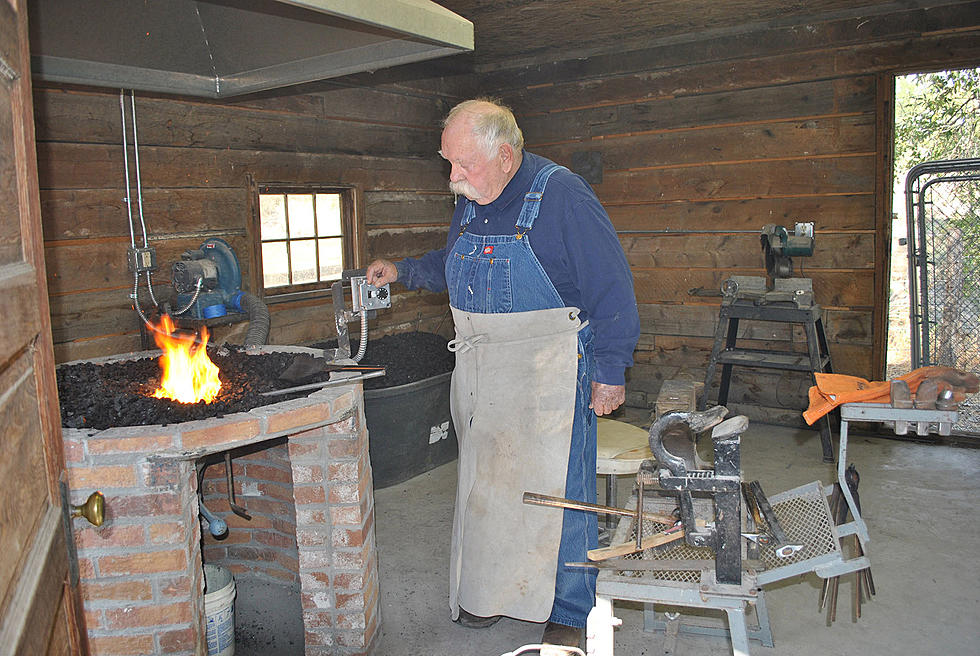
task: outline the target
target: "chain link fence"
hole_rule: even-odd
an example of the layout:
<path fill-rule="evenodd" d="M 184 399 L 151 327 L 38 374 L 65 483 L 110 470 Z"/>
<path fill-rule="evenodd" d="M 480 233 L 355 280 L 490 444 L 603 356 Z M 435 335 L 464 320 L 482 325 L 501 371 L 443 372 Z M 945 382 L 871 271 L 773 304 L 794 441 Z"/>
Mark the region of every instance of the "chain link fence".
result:
<path fill-rule="evenodd" d="M 915 166 L 906 177 L 906 206 L 908 221 L 909 284 L 912 332 L 912 367 L 942 365 L 973 372 L 980 372 L 980 158 L 929 162 Z M 980 400 L 970 399 L 961 409 L 961 419 L 957 431 L 980 433 Z"/>

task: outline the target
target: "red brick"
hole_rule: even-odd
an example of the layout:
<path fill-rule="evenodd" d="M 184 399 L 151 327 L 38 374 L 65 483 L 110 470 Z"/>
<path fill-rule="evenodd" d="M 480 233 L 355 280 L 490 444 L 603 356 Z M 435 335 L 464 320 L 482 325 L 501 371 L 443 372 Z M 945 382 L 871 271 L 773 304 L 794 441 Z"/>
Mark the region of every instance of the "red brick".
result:
<path fill-rule="evenodd" d="M 205 546 L 226 546 L 249 544 L 252 540 L 252 533 L 247 530 L 240 529 L 232 530 L 230 529 L 220 540 L 212 536 L 209 531 L 204 531 L 202 539 Z"/>
<path fill-rule="evenodd" d="M 269 568 L 266 572 L 268 575 L 287 582 L 294 584 L 298 583 L 298 580 L 295 568 L 286 570 Z"/>
<path fill-rule="evenodd" d="M 100 608 L 95 610 L 85 610 L 84 613 L 86 628 L 90 631 L 94 629 L 100 629 L 104 628 L 104 623 L 103 612 Z"/>
<path fill-rule="evenodd" d="M 263 496 L 291 502 L 293 499 L 293 489 L 292 485 L 282 485 L 262 482 L 258 484 L 258 493 Z"/>
<path fill-rule="evenodd" d="M 187 479 L 193 479 L 186 470 L 180 467 L 178 462 L 168 461 L 150 461 L 142 464 L 142 480 L 144 485 L 148 487 L 162 487 L 173 488 L 179 485 L 184 485 Z"/>
<path fill-rule="evenodd" d="M 333 597 L 329 591 L 325 589 L 301 593 L 301 604 L 304 611 L 314 611 L 331 609 L 334 607 L 333 602 Z"/>
<path fill-rule="evenodd" d="M 298 545 L 309 547 L 319 547 L 329 544 L 328 534 L 323 529 L 302 529 L 298 528 L 296 531 L 296 541 Z"/>
<path fill-rule="evenodd" d="M 338 463 L 331 463 L 328 468 L 328 478 L 331 482 L 344 481 L 359 481 L 359 468 L 357 462 L 340 462 Z"/>
<path fill-rule="evenodd" d="M 291 436 L 288 442 L 288 447 L 290 458 L 305 458 L 319 455 L 322 451 L 322 440 L 313 441 L 295 436 Z"/>
<path fill-rule="evenodd" d="M 274 529 L 286 534 L 291 535 L 295 533 L 296 523 L 292 515 L 285 517 L 276 517 L 272 518 L 272 524 Z"/>
<path fill-rule="evenodd" d="M 321 550 L 300 549 L 299 554 L 300 571 L 320 571 L 328 569 L 333 566 L 331 553 Z"/>
<path fill-rule="evenodd" d="M 204 428 L 181 432 L 181 446 L 185 449 L 191 449 L 203 447 L 211 448 L 225 444 L 245 440 L 260 435 L 261 429 L 259 419 L 248 419 L 239 421 L 227 420 L 219 421 L 208 420 L 208 426 Z"/>
<path fill-rule="evenodd" d="M 294 500 L 297 505 L 306 504 L 317 504 L 326 502 L 326 495 L 322 486 L 317 485 L 315 486 L 298 486 L 294 487 Z"/>
<path fill-rule="evenodd" d="M 358 629 L 363 629 L 366 624 L 366 618 L 362 612 L 353 612 L 349 613 L 338 613 L 335 617 L 335 626 L 339 628 Z"/>
<path fill-rule="evenodd" d="M 304 509 L 296 509 L 296 524 L 304 526 L 323 524 L 327 522 L 326 513 L 321 509 L 308 510 Z"/>
<path fill-rule="evenodd" d="M 322 483 L 324 479 L 322 466 L 316 465 L 292 465 L 292 479 L 294 483 Z"/>
<path fill-rule="evenodd" d="M 298 577 L 299 568 L 298 559 L 290 555 L 280 552 L 276 558 L 276 563 L 283 567 L 283 568 L 292 572 Z"/>
<path fill-rule="evenodd" d="M 137 517 L 144 518 L 149 516 L 157 518 L 168 515 L 177 515 L 181 513 L 181 507 L 178 494 L 170 492 L 162 492 L 153 494 L 137 495 L 123 495 L 116 497 L 107 498 L 111 513 L 115 517 Z"/>
<path fill-rule="evenodd" d="M 147 581 L 105 582 L 98 581 L 82 581 L 80 584 L 82 596 L 85 600 L 119 600 L 130 601 L 151 600 L 153 596 L 152 585 Z"/>
<path fill-rule="evenodd" d="M 336 608 L 339 610 L 361 610 L 365 607 L 364 600 L 364 594 L 361 592 L 358 593 L 344 594 L 336 594 L 335 599 Z"/>
<path fill-rule="evenodd" d="M 88 637 L 88 643 L 91 656 L 116 656 L 150 654 L 154 652 L 154 634 L 145 634 L 143 635 L 135 635 L 104 637 Z"/>
<path fill-rule="evenodd" d="M 359 547 L 363 545 L 363 532 L 359 529 L 351 529 L 340 527 L 334 527 L 332 531 L 331 542 L 332 546 L 347 547 Z"/>
<path fill-rule="evenodd" d="M 283 549 L 295 548 L 296 542 L 293 536 L 288 536 L 276 532 L 268 531 L 255 531 L 253 534 L 254 539 L 259 543 L 266 545 Z"/>
<path fill-rule="evenodd" d="M 328 421 L 332 415 L 330 405 L 318 403 L 279 412 L 267 418 L 267 432 L 271 434 L 300 429 L 312 425 Z"/>
<path fill-rule="evenodd" d="M 64 442 L 64 450 L 66 462 L 73 463 L 83 462 L 85 458 L 84 445 L 82 441 L 66 439 Z"/>
<path fill-rule="evenodd" d="M 126 437 L 102 437 L 96 436 L 89 439 L 87 446 L 89 453 L 98 455 L 105 454 L 128 453 L 137 453 L 141 452 L 154 453 L 164 450 L 170 450 L 174 445 L 174 434 L 162 434 L 160 435 L 145 435 Z"/>
<path fill-rule="evenodd" d="M 129 546 L 143 546 L 146 541 L 143 527 L 138 525 L 126 525 L 109 523 L 100 527 L 84 526 L 79 525 L 75 532 L 75 541 L 79 549 L 84 549 Z"/>
<path fill-rule="evenodd" d="M 332 437 L 328 444 L 328 451 L 331 459 L 350 458 L 358 456 L 362 447 L 357 440 L 352 438 L 346 438 Z"/>
<path fill-rule="evenodd" d="M 98 559 L 99 572 L 101 576 L 146 574 L 186 570 L 187 560 L 185 552 L 181 550 L 172 550 L 160 552 L 147 552 L 124 555 L 115 555 L 103 556 Z"/>
<path fill-rule="evenodd" d="M 315 631 L 305 631 L 305 646 L 333 646 L 333 634 L 328 632 Z"/>
<path fill-rule="evenodd" d="M 160 591 L 162 596 L 166 598 L 185 599 L 190 598 L 193 592 L 195 592 L 193 578 L 188 575 L 160 580 Z"/>
<path fill-rule="evenodd" d="M 79 558 L 78 561 L 79 574 L 81 579 L 95 579 L 95 569 L 93 560 L 89 558 Z"/>
<path fill-rule="evenodd" d="M 341 570 L 360 570 L 364 568 L 365 554 L 358 550 L 350 551 L 338 551 L 333 554 L 333 566 Z"/>
<path fill-rule="evenodd" d="M 311 608 L 303 611 L 304 627 L 318 629 L 333 627 L 332 611 L 317 610 L 316 608 Z"/>
<path fill-rule="evenodd" d="M 314 590 L 312 589 L 329 588 L 331 581 L 331 577 L 329 572 L 321 571 L 322 572 L 313 571 L 301 573 L 301 580 L 304 589 Z"/>
<path fill-rule="evenodd" d="M 334 506 L 330 508 L 331 521 L 330 522 L 331 525 L 360 525 L 363 519 L 362 512 L 360 506 Z"/>
<path fill-rule="evenodd" d="M 280 468 L 267 465 L 252 463 L 247 463 L 245 467 L 245 475 L 254 480 L 265 481 L 288 484 L 292 482 L 292 475 L 289 468 Z"/>
<path fill-rule="evenodd" d="M 159 635 L 160 646 L 163 653 L 167 654 L 187 650 L 195 650 L 197 647 L 198 634 L 192 627 L 187 629 L 162 632 Z"/>
<path fill-rule="evenodd" d="M 359 486 L 352 484 L 339 484 L 330 487 L 329 500 L 331 504 L 345 504 L 356 503 L 360 501 Z"/>
<path fill-rule="evenodd" d="M 119 629 L 139 627 L 147 627 L 164 625 L 183 624 L 190 622 L 192 615 L 190 602 L 165 605 L 157 605 L 111 609 L 106 611 L 107 626 L 111 629 Z"/>
<path fill-rule="evenodd" d="M 90 490 L 94 489 L 103 490 L 113 488 L 130 488 L 136 486 L 137 482 L 135 466 L 115 465 L 83 467 L 73 467 L 68 470 L 70 486 L 72 490 Z"/>
<path fill-rule="evenodd" d="M 362 573 L 338 573 L 333 576 L 335 590 L 358 590 L 364 587 L 364 578 Z"/>
<path fill-rule="evenodd" d="M 185 528 L 182 523 L 174 522 L 152 524 L 147 527 L 150 543 L 155 545 L 166 544 L 173 544 L 184 541 L 187 537 Z"/>

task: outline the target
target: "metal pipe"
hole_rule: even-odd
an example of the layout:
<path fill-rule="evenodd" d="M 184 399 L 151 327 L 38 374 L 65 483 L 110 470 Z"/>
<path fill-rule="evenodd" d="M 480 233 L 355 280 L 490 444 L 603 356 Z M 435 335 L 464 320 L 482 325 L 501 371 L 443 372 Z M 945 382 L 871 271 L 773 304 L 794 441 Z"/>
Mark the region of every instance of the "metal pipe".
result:
<path fill-rule="evenodd" d="M 128 141 L 126 131 L 126 124 L 125 107 L 124 90 L 120 88 L 120 106 L 122 133 L 122 141 L 124 160 L 125 176 L 126 196 L 125 200 L 127 205 L 131 243 L 131 247 L 135 248 L 135 237 L 132 219 L 130 181 L 128 158 Z"/>

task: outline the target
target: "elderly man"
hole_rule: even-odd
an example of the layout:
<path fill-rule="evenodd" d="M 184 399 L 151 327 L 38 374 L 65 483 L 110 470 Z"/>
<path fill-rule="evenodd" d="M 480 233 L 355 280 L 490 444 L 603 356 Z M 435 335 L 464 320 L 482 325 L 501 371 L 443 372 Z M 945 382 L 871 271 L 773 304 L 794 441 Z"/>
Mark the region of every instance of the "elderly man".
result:
<path fill-rule="evenodd" d="M 457 336 L 449 345 L 457 354 L 450 402 L 459 444 L 458 478 L 450 574 L 450 604 L 453 620 L 474 629 L 489 626 L 503 616 L 546 624 L 543 644 L 580 646 L 587 615 L 594 604 L 595 570 L 565 566 L 565 562 L 584 561 L 598 540 L 595 514 L 523 505 L 522 492 L 531 491 L 595 503 L 596 493 L 596 416 L 611 413 L 625 401 L 624 375 L 640 332 L 630 270 L 614 229 L 594 193 L 582 178 L 546 159 L 523 151 L 523 137 L 510 110 L 492 101 L 480 99 L 459 103 L 444 120 L 440 155 L 451 164 L 450 189 L 459 196 L 445 248 L 396 263 L 378 259 L 367 267 L 368 282 L 379 285 L 398 280 L 411 289 L 448 290 Z"/>

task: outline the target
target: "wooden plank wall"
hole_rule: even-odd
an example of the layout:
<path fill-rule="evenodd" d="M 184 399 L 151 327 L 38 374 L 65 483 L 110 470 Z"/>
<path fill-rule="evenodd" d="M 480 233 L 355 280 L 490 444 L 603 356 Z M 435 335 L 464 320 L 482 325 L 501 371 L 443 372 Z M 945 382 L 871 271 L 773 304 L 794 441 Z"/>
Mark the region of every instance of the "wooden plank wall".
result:
<path fill-rule="evenodd" d="M 731 275 L 765 275 L 757 231 L 770 222 L 791 228 L 797 220 L 816 223 L 816 253 L 803 261 L 804 274 L 813 279 L 816 299 L 822 305 L 835 371 L 867 377 L 881 376 L 883 335 L 879 323 L 885 312 L 884 272 L 888 261 L 890 199 L 874 193 L 887 165 L 886 139 L 879 142 L 888 105 L 879 96 L 879 75 L 899 71 L 934 69 L 980 62 L 980 11 L 973 5 L 949 9 L 900 11 L 885 17 L 844 20 L 653 48 L 648 50 L 490 72 L 481 84 L 513 107 L 525 133 L 528 149 L 570 166 L 575 152 L 599 152 L 603 179 L 593 186 L 610 215 L 632 266 L 643 332 L 628 381 L 629 405 L 652 406 L 662 380 L 679 377 L 702 381 L 712 344 L 720 299 L 691 294 L 694 289 L 714 291 Z M 736 367 L 729 404 L 753 419 L 799 424 L 809 382 L 806 375 Z M 801 326 L 742 322 L 739 346 L 806 351 Z"/>
<path fill-rule="evenodd" d="M 231 244 L 242 264 L 244 288 L 253 292 L 247 175 L 260 182 L 313 183 L 356 185 L 367 230 L 366 257 L 417 255 L 444 242 L 452 202 L 442 161 L 437 156 L 440 117 L 459 100 L 468 80 L 451 76 L 428 79 L 423 74 L 408 82 L 377 84 L 369 75 L 237 100 L 213 101 L 136 94 L 143 215 L 162 270 L 155 276 L 159 296 L 167 292 L 171 263 L 209 237 L 221 237 Z M 126 266 L 126 250 L 130 242 L 118 91 L 48 86 L 34 90 L 43 225 L 55 348 L 58 362 L 140 350 L 139 319 L 131 307 L 133 279 Z M 302 344 L 334 337 L 333 309 L 326 294 L 320 298 L 269 305 L 272 316 L 271 344 Z M 401 293 L 390 311 L 381 313 L 370 329 L 378 334 L 413 329 L 452 331 L 444 295 Z M 241 343 L 246 325 L 216 330 L 216 338 Z M 135 186 L 131 191 L 137 245 L 143 244 Z M 140 290 L 141 305 L 149 308 L 150 300 L 144 283 Z M 130 150 L 129 170 L 136 170 Z M 132 144 L 132 124 L 126 125 Z"/>

